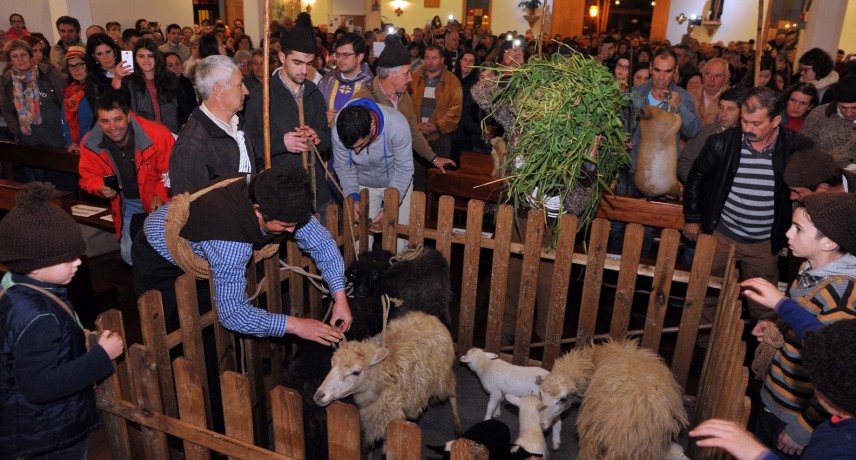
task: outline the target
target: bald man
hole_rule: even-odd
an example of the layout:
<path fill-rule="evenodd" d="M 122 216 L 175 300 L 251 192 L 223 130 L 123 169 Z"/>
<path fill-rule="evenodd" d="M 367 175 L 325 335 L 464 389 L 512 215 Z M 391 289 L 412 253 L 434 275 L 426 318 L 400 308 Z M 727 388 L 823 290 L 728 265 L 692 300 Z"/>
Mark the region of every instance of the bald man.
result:
<path fill-rule="evenodd" d="M 695 89 L 691 91 L 696 107 L 696 111 L 700 119 L 702 125 L 706 125 L 714 123 L 718 117 L 719 97 L 729 86 L 730 73 L 727 61 L 721 58 L 713 58 L 707 62 L 702 71 L 702 76 L 703 84 L 701 89 Z"/>

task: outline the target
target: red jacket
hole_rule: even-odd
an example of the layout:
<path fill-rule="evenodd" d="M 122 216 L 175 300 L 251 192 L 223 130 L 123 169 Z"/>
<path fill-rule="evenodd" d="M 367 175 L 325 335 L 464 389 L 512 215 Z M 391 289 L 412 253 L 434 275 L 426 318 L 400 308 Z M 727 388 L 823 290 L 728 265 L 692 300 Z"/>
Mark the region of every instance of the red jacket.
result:
<path fill-rule="evenodd" d="M 161 124 L 138 117 L 131 113 L 129 124 L 134 129 L 135 163 L 137 170 L 137 180 L 142 206 L 146 212 L 151 212 L 151 201 L 156 195 L 165 203 L 170 201 L 169 191 L 164 181 L 168 174 L 170 153 L 175 141 L 171 132 Z M 79 173 L 80 177 L 79 184 L 82 189 L 91 194 L 99 196 L 99 190 L 104 184 L 103 176 L 119 174 L 110 152 L 100 147 L 103 139 L 103 131 L 96 125 L 85 137 L 80 147 Z M 117 239 L 121 239 L 122 219 L 122 209 L 121 194 L 117 194 L 111 201 L 112 213 Z"/>

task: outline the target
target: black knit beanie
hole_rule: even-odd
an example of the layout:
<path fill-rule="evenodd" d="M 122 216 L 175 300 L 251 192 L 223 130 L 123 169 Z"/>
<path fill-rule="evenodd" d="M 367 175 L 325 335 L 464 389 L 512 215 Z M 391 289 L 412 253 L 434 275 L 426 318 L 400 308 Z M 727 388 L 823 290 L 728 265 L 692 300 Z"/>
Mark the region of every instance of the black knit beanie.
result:
<path fill-rule="evenodd" d="M 70 215 L 50 202 L 56 196 L 53 184 L 41 182 L 34 182 L 24 186 L 17 195 L 16 206 L 0 222 L 0 263 L 4 264 L 14 273 L 27 274 L 37 269 L 73 261 L 85 253 L 86 247 L 80 228 Z"/>
<path fill-rule="evenodd" d="M 253 202 L 259 205 L 259 210 L 267 220 L 275 220 L 287 223 L 301 223 L 307 221 L 311 214 L 311 194 L 309 188 L 308 175 L 302 167 L 296 166 L 279 166 L 260 172 L 251 183 Z"/>
<path fill-rule="evenodd" d="M 803 187 L 813 189 L 819 185 L 832 177 L 837 173 L 840 174 L 839 167 L 835 160 L 829 154 L 817 149 L 809 149 L 796 152 L 789 160 L 784 172 L 784 181 L 790 187 Z"/>
<path fill-rule="evenodd" d="M 315 36 L 312 27 L 311 16 L 305 12 L 299 14 L 295 22 L 295 26 L 290 30 L 282 32 L 282 47 L 285 49 L 310 54 L 317 54 L 318 52 Z"/>
<path fill-rule="evenodd" d="M 845 252 L 856 255 L 856 213 L 856 194 L 850 193 L 836 193 L 824 192 L 822 193 L 814 193 L 806 197 L 802 201 L 810 219 L 817 229 L 841 247 Z"/>
<path fill-rule="evenodd" d="M 401 42 L 401 40 L 397 34 L 388 34 L 385 39 L 385 46 L 378 59 L 378 67 L 393 68 L 411 64 L 411 59 L 407 50 Z"/>
<path fill-rule="evenodd" d="M 856 414 L 856 320 L 850 319 L 843 319 L 817 330 L 805 332 L 802 338 L 803 346 L 801 351 L 802 361 L 816 390 L 820 391 L 830 402 L 850 415 Z"/>

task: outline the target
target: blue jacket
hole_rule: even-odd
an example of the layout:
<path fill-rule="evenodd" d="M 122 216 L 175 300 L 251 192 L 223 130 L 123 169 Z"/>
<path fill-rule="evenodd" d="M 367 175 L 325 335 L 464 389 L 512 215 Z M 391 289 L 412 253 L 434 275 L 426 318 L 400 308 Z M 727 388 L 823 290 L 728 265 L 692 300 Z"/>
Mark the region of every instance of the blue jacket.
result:
<path fill-rule="evenodd" d="M 93 384 L 113 373 L 112 362 L 102 347 L 95 345 L 87 353 L 84 332 L 78 321 L 53 300 L 36 290 L 14 284 L 23 282 L 36 285 L 51 292 L 67 303 L 66 289 L 16 274 L 6 274 L 3 279 L 3 286 L 8 288 L 0 300 L 0 400 L 0 457 L 6 459 L 52 451 L 78 442 L 99 427 Z"/>

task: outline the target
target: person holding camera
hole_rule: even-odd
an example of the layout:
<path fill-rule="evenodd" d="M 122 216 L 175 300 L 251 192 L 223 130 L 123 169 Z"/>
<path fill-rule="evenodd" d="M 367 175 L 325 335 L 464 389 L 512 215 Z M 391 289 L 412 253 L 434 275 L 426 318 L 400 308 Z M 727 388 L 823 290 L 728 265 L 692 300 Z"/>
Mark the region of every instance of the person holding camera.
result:
<path fill-rule="evenodd" d="M 175 142 L 171 132 L 163 125 L 143 118 L 131 113 L 128 104 L 117 92 L 106 92 L 96 103 L 96 124 L 83 140 L 80 149 L 79 172 L 80 176 L 79 185 L 86 192 L 110 200 L 113 220 L 122 258 L 127 264 L 132 265 L 131 252 L 131 222 L 133 217 L 154 211 L 170 201 L 168 175 L 170 153 Z"/>

